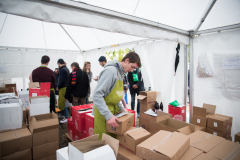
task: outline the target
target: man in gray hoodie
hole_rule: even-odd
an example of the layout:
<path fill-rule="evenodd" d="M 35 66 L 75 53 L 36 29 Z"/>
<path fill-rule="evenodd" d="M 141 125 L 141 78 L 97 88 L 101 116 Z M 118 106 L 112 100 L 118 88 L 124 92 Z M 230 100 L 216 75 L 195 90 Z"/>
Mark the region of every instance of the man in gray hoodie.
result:
<path fill-rule="evenodd" d="M 115 60 L 109 62 L 105 65 L 103 70 L 100 74 L 99 76 L 97 85 L 93 94 L 93 102 L 95 105 L 93 110 L 94 112 L 94 134 L 100 134 L 99 139 L 101 139 L 103 133 L 106 133 L 106 123 L 110 124 L 113 127 L 118 127 L 118 125 L 116 121 L 120 122 L 120 120 L 115 116 L 114 115 L 119 112 L 124 110 L 123 106 L 119 103 L 121 100 L 123 96 L 123 74 L 128 72 L 132 72 L 136 67 L 140 68 L 141 66 L 141 62 L 140 58 L 138 54 L 134 52 L 130 52 L 123 58 L 121 62 L 119 62 Z"/>

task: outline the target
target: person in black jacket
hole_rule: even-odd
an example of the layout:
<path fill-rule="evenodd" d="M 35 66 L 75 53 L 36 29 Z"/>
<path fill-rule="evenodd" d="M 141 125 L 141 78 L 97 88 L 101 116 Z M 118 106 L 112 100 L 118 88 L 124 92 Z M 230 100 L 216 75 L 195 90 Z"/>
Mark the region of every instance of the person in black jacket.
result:
<path fill-rule="evenodd" d="M 73 97 L 73 103 L 72 101 L 73 106 L 82 105 L 86 103 L 86 99 L 88 92 L 89 85 L 89 81 L 87 73 L 79 68 L 79 64 L 76 62 L 71 63 L 72 73 L 70 73 L 69 78 L 67 83 L 67 87 L 65 97 L 65 98 L 67 101 L 72 93 Z"/>
<path fill-rule="evenodd" d="M 131 109 L 134 110 L 135 110 L 135 96 L 137 93 L 137 97 L 139 95 L 140 91 L 144 91 L 144 83 L 142 77 L 141 70 L 138 68 L 137 68 L 132 72 L 128 72 L 128 79 L 130 86 L 129 90 L 130 88 L 131 100 Z M 138 99 L 137 104 L 137 112 L 139 118 L 140 110 L 140 104 Z"/>

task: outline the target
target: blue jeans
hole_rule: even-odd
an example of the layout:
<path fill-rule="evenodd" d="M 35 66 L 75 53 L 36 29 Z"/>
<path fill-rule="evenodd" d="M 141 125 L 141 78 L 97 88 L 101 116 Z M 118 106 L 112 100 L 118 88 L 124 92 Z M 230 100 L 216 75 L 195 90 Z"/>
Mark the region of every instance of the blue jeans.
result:
<path fill-rule="evenodd" d="M 139 93 L 138 91 L 137 93 L 131 94 L 131 110 L 135 110 L 135 95 L 137 94 L 138 97 Z M 139 114 L 140 110 L 140 104 L 138 99 L 137 101 L 137 114 Z"/>
<path fill-rule="evenodd" d="M 65 101 L 65 108 L 62 112 L 61 110 L 61 114 L 65 116 L 65 118 L 69 118 L 68 113 L 68 109 Z"/>
<path fill-rule="evenodd" d="M 128 104 L 127 93 L 127 91 L 124 95 L 124 97 L 126 104 Z"/>
<path fill-rule="evenodd" d="M 86 99 L 86 104 L 88 104 L 88 96 Z"/>

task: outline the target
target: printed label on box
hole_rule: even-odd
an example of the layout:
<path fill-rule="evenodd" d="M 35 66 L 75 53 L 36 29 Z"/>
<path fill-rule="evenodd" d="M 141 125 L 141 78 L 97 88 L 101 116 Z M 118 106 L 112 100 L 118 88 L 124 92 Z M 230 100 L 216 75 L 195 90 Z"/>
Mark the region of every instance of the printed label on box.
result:
<path fill-rule="evenodd" d="M 200 119 L 197 119 L 197 123 L 200 123 Z"/>
<path fill-rule="evenodd" d="M 217 122 L 214 122 L 214 127 L 217 127 Z"/>
<path fill-rule="evenodd" d="M 33 97 L 37 96 L 37 93 L 32 93 L 32 97 Z"/>
<path fill-rule="evenodd" d="M 183 114 L 185 110 L 182 110 L 182 112 Z"/>
<path fill-rule="evenodd" d="M 213 132 L 213 135 L 217 135 L 217 133 L 215 132 Z"/>

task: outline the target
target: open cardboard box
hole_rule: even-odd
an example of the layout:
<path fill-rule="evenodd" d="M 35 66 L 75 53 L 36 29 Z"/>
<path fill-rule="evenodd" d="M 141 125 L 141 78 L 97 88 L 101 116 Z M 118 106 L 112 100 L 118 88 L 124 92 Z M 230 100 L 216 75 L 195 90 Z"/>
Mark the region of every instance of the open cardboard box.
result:
<path fill-rule="evenodd" d="M 0 131 L 6 130 L 13 129 L 21 128 L 22 127 L 23 117 L 23 110 L 21 106 L 21 104 L 17 103 L 11 103 L 7 104 L 0 104 Z"/>
<path fill-rule="evenodd" d="M 121 122 L 117 122 L 117 123 L 119 126 L 115 128 L 116 127 L 113 127 L 109 124 L 106 123 L 106 131 L 110 133 L 118 134 L 119 135 L 123 135 L 129 128 L 133 126 L 134 122 L 134 118 L 135 118 L 133 113 L 127 113 L 127 114 L 122 116 L 118 118 Z"/>
<path fill-rule="evenodd" d="M 26 128 L 22 128 L 24 129 L 19 129 L 5 132 L 1 132 L 0 135 L 0 157 L 6 156 L 12 154 L 16 152 L 21 151 L 28 149 L 32 147 L 32 135 L 28 129 Z"/>
<path fill-rule="evenodd" d="M 150 125 L 150 133 L 153 134 L 154 134 L 160 131 L 161 130 L 163 130 L 173 132 L 179 132 L 183 134 L 188 135 L 194 132 L 195 132 L 195 126 L 192 124 L 187 123 L 173 119 L 169 118 L 158 122 L 151 122 Z"/>
<path fill-rule="evenodd" d="M 5 87 L 0 87 L 0 93 L 14 93 L 16 97 L 18 94 L 17 93 L 16 84 L 5 84 Z"/>
<path fill-rule="evenodd" d="M 217 136 L 201 131 L 197 131 L 189 135 L 190 139 L 190 144 L 191 146 L 200 150 L 202 150 L 202 151 L 207 153 L 208 152 L 214 148 L 218 145 L 225 140 L 224 138 Z"/>
<path fill-rule="evenodd" d="M 33 116 L 37 115 L 46 114 L 50 112 L 49 104 L 49 100 L 50 100 L 48 96 L 38 96 L 34 97 L 29 97 L 29 103 L 30 101 L 29 108 L 29 116 Z"/>
<path fill-rule="evenodd" d="M 119 140 L 120 145 L 126 149 L 134 154 L 136 154 L 136 146 L 151 136 L 151 134 L 149 132 L 142 128 L 139 128 L 131 127 L 129 130 L 122 135 L 117 135 L 117 139 Z"/>
<path fill-rule="evenodd" d="M 187 136 L 183 134 L 176 132 L 170 132 L 161 130 L 146 140 L 141 143 L 137 146 L 137 151 L 136 155 L 144 159 L 159 160 L 159 159 L 170 160 L 180 159 L 185 152 L 186 152 L 190 145 L 190 138 Z"/>
<path fill-rule="evenodd" d="M 141 91 L 139 95 L 138 94 L 137 99 L 139 99 L 139 102 L 142 104 L 147 104 L 154 103 L 156 102 L 157 94 L 161 93 L 160 92 L 152 91 Z M 142 108 L 142 105 L 141 106 Z"/>
<path fill-rule="evenodd" d="M 224 160 L 230 158 L 236 151 L 240 149 L 240 144 L 237 144 L 237 143 L 226 140 L 223 141 L 218 145 L 210 151 L 208 152 L 208 156 L 209 155 L 216 158 L 220 160 Z"/>
<path fill-rule="evenodd" d="M 78 149 L 80 143 L 85 142 L 99 141 L 99 135 L 97 134 L 98 135 L 91 136 L 81 140 L 76 141 L 69 143 L 68 148 L 69 146 L 69 159 L 74 160 L 80 160 L 78 159 L 85 160 L 97 160 L 101 159 L 108 160 L 116 160 L 116 158 L 118 151 L 119 145 L 119 141 L 106 134 L 103 134 L 102 136 L 102 140 L 105 141 L 105 145 L 96 149 L 89 151 L 85 153 Z M 87 146 L 86 143 L 85 146 Z"/>
<path fill-rule="evenodd" d="M 214 105 L 206 104 L 204 103 L 202 108 L 194 106 L 193 107 L 193 115 L 192 124 L 198 125 L 204 127 L 206 127 L 207 121 L 207 115 L 211 115 L 215 114 L 216 106 Z"/>

